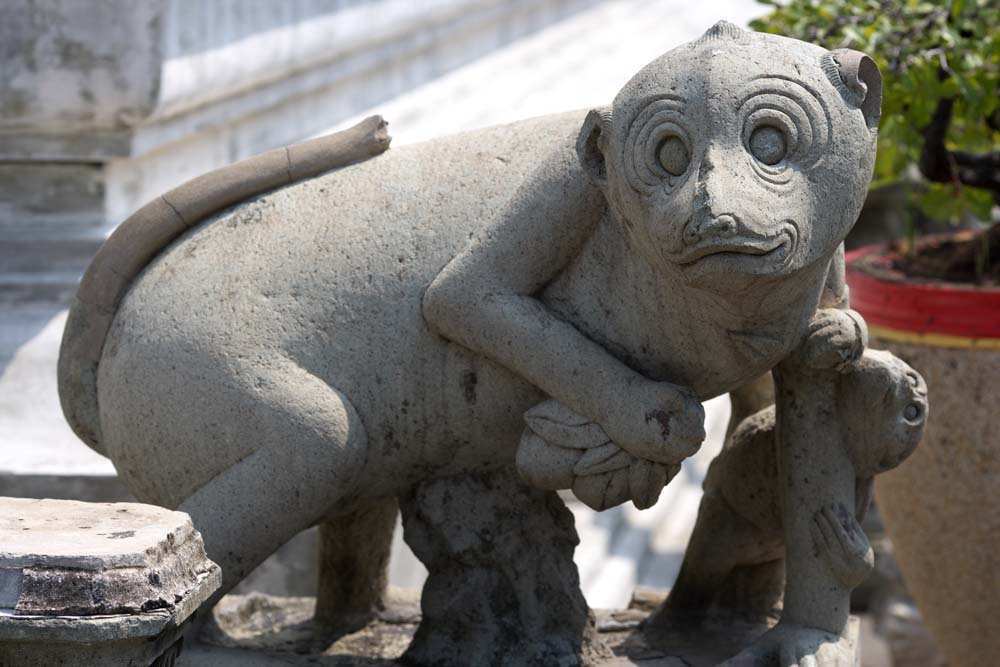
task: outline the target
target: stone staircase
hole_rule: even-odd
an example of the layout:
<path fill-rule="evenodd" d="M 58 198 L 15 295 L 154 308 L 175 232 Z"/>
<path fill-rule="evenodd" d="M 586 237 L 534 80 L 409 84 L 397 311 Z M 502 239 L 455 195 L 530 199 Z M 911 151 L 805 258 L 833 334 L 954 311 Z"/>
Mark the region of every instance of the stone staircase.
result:
<path fill-rule="evenodd" d="M 57 163 L 7 162 L 0 165 L 0 247 L 0 304 L 21 303 L 35 301 L 63 303 L 71 296 L 78 280 L 90 258 L 105 238 L 103 187 L 98 166 Z"/>

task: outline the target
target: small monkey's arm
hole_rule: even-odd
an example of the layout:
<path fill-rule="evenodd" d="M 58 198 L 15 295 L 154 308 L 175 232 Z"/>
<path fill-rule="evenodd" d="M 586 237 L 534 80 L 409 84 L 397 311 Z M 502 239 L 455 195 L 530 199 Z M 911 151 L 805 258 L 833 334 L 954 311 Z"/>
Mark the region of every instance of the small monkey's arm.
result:
<path fill-rule="evenodd" d="M 516 192 L 509 207 L 438 274 L 423 296 L 423 314 L 429 325 L 444 337 L 461 344 L 507 367 L 574 411 L 598 424 L 612 442 L 639 457 L 664 463 L 676 463 L 695 452 L 704 438 L 702 408 L 692 394 L 674 385 L 650 381 L 627 366 L 566 321 L 557 317 L 535 296 L 578 255 L 606 210 L 603 196 L 582 172 L 571 150 L 557 152 L 537 169 Z"/>
<path fill-rule="evenodd" d="M 874 552 L 856 517 L 841 504 L 825 507 L 815 513 L 810 528 L 814 546 L 826 559 L 831 568 L 842 584 L 852 589 L 861 584 L 874 568 Z"/>

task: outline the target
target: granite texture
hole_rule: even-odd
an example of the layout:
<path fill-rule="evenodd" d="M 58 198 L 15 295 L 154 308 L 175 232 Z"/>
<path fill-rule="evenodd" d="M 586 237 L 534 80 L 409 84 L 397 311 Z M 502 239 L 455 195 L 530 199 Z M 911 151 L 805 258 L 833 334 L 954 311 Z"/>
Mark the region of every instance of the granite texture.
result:
<path fill-rule="evenodd" d="M 414 591 L 390 589 L 385 608 L 369 626 L 357 632 L 331 637 L 317 635 L 312 619 L 314 599 L 310 597 L 278 597 L 255 594 L 250 596 L 228 595 L 216 609 L 212 622 L 199 643 L 188 641 L 177 667 L 290 667 L 318 665 L 322 667 L 394 667 L 413 663 L 402 658 L 420 623 L 419 595 Z M 678 651 L 664 650 L 650 646 L 638 629 L 649 613 L 663 603 L 664 593 L 639 589 L 635 591 L 627 608 L 594 610 L 594 626 L 598 637 L 609 649 L 609 653 L 594 663 L 596 667 L 714 667 L 724 656 L 734 653 L 754 633 L 730 618 L 726 624 L 710 628 L 695 641 Z M 858 643 L 858 620 L 853 616 L 846 632 L 852 647 Z M 488 664 L 470 660 L 462 664 Z M 565 663 L 538 663 L 552 665 Z"/>
<path fill-rule="evenodd" d="M 0 608 L 9 609 L 14 616 L 93 616 L 138 613 L 159 609 L 173 610 L 191 591 L 203 588 L 202 580 L 219 578 L 219 568 L 206 557 L 201 538 L 186 515 L 136 503 L 87 503 L 74 501 L 0 498 Z"/>
<path fill-rule="evenodd" d="M 87 503 L 74 501 L 0 498 L 0 663 L 6 667 L 33 667 L 37 665 L 73 665 L 77 667 L 132 667 L 136 665 L 169 665 L 190 619 L 221 583 L 220 568 L 206 557 L 201 538 L 185 514 L 133 503 Z"/>
<path fill-rule="evenodd" d="M 665 604 L 649 618 L 644 629 L 653 644 L 668 648 L 687 632 L 696 633 L 733 617 L 761 633 L 784 617 L 785 567 L 788 507 L 784 505 L 781 490 L 802 473 L 824 482 L 837 471 L 839 457 L 853 475 L 845 484 L 855 495 L 850 501 L 824 504 L 822 487 L 795 497 L 794 517 L 814 512 L 808 525 L 812 579 L 820 579 L 823 595 L 837 590 L 840 600 L 831 600 L 843 618 L 829 621 L 826 647 L 788 645 L 776 629 L 779 640 L 771 645 L 773 656 L 758 652 L 753 658 L 790 657 L 798 662 L 815 650 L 820 664 L 850 666 L 858 657 L 836 637 L 836 628 L 846 621 L 848 595 L 874 568 L 874 553 L 860 525 L 871 502 L 873 477 L 898 465 L 914 451 L 924 431 L 927 415 L 927 386 L 914 370 L 888 352 L 866 350 L 858 360 L 837 368 L 792 379 L 784 368 L 778 374 L 780 384 L 804 382 L 827 388 L 827 402 L 838 408 L 824 419 L 812 420 L 809 426 L 834 435 L 824 437 L 818 447 L 829 447 L 841 454 L 815 467 L 802 463 L 803 442 L 796 441 L 792 467 L 779 437 L 776 405 L 746 418 L 732 433 L 708 472 L 698 520 L 678 579 Z M 812 599 L 809 606 L 824 607 Z M 799 580 L 787 584 L 794 590 Z M 802 613 L 793 606 L 790 613 Z"/>
<path fill-rule="evenodd" d="M 239 182 L 247 164 L 210 174 L 139 212 L 153 226 L 124 223 L 142 242 L 132 255 L 121 242 L 91 264 L 69 320 L 60 367 L 62 400 L 79 433 L 111 458 L 137 499 L 188 511 L 223 570 L 223 593 L 295 533 L 447 479 L 473 481 L 514 465 L 524 478 L 547 489 L 567 487 L 597 510 L 627 501 L 647 507 L 704 438 L 702 400 L 735 390 L 776 368 L 781 496 L 789 577 L 784 623 L 771 634 L 797 649 L 832 635 L 846 641 L 847 617 L 827 563 L 813 558 L 810 530 L 818 507 L 791 501 L 814 474 L 834 464 L 837 478 L 818 485 L 823 506 L 854 503 L 854 474 L 844 448 L 810 443 L 814 417 L 836 425 L 839 407 L 830 404 L 828 382 L 811 382 L 814 372 L 833 373 L 860 357 L 866 338 L 864 323 L 846 307 L 841 244 L 862 204 L 871 173 L 881 93 L 878 70 L 863 53 L 825 49 L 720 23 L 697 40 L 657 58 L 628 82 L 609 107 L 539 118 L 389 151 L 362 162 L 254 196 L 218 214 L 210 203 L 229 198 L 205 184 Z M 518 602 L 496 611 L 488 593 L 468 586 L 501 627 L 535 607 L 518 588 Z M 252 181 L 273 188 L 288 166 L 262 159 Z M 433 579 L 451 548 L 447 540 L 423 553 Z M 537 536 L 520 535 L 498 561 L 540 548 Z M 587 660 L 583 641 L 564 644 L 562 661 Z M 450 505 L 443 499 L 418 526 L 445 519 Z M 420 664 L 434 664 L 439 652 L 420 653 Z M 502 638 L 513 651 L 520 637 L 513 631 Z"/>
<path fill-rule="evenodd" d="M 488 665 L 510 667 L 525 665 L 594 665 L 611 655 L 597 637 L 594 621 L 581 592 L 572 552 L 579 542 L 571 514 L 555 492 L 530 488 L 509 467 L 496 473 L 434 480 L 421 484 L 401 500 L 406 541 L 430 571 L 420 598 L 423 620 L 402 660 L 438 666 Z"/>

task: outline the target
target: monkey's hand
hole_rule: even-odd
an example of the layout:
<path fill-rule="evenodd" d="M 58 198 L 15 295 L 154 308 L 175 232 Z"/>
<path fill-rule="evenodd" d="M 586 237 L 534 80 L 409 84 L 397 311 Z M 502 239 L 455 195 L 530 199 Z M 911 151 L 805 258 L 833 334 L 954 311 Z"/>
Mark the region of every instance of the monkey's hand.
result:
<path fill-rule="evenodd" d="M 697 452 L 705 437 L 704 422 L 704 410 L 700 402 L 689 390 L 673 384 L 642 379 L 631 381 L 613 396 L 611 402 L 605 406 L 605 415 L 600 424 L 612 442 L 635 457 L 667 465 L 675 465 Z"/>
<path fill-rule="evenodd" d="M 579 415 L 555 400 L 548 400 L 534 407 L 525 414 L 526 427 L 517 454 L 516 463 L 521 476 L 534 486 L 553 490 L 570 488 L 581 501 L 598 511 L 632 500 L 639 509 L 648 508 L 656 502 L 662 489 L 679 471 L 680 464 L 668 465 L 633 456 L 614 443 L 600 426 Z"/>
<path fill-rule="evenodd" d="M 818 310 L 809 323 L 808 335 L 799 352 L 803 362 L 808 367 L 818 369 L 843 369 L 862 355 L 867 344 L 867 327 L 862 317 L 854 311 L 830 308 Z"/>
<path fill-rule="evenodd" d="M 863 530 L 852 513 L 848 512 L 844 505 L 839 504 L 824 508 L 816 513 L 810 527 L 813 543 L 817 550 L 823 554 L 837 578 L 846 586 L 852 589 L 861 583 L 870 573 L 874 567 L 874 552 Z"/>

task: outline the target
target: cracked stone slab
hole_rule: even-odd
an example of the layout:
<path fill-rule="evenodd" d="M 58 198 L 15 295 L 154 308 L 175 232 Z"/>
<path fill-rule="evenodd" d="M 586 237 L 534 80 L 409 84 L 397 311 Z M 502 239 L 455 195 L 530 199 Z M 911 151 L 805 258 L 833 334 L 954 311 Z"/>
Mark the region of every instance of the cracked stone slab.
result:
<path fill-rule="evenodd" d="M 134 503 L 86 503 L 74 501 L 0 498 L 0 607 L 14 616 L 84 616 L 140 613 L 162 608 L 173 612 L 190 594 L 203 589 L 219 568 L 206 557 L 202 540 L 186 514 Z"/>
<path fill-rule="evenodd" d="M 186 514 L 134 503 L 92 503 L 0 497 L 0 664 L 7 666 L 50 664 L 97 665 L 149 665 L 177 640 L 181 626 L 221 583 L 221 569 L 206 556 L 201 538 Z"/>

